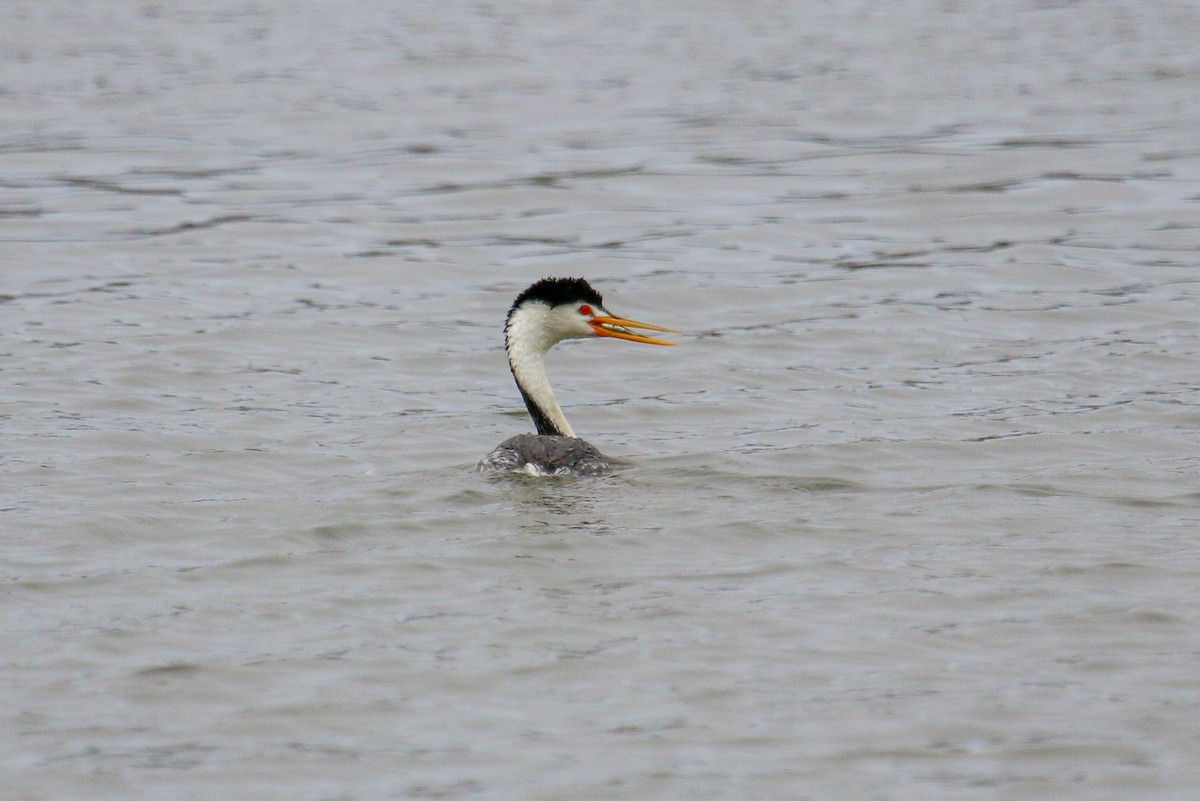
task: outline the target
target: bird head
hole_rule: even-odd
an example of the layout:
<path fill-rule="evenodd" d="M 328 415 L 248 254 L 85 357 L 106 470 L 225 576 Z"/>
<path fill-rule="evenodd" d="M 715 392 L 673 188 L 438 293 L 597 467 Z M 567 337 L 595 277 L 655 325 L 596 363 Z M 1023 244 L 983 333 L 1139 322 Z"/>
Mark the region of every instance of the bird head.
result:
<path fill-rule="evenodd" d="M 509 312 L 506 330 L 510 344 L 516 335 L 528 341 L 543 352 L 564 339 L 595 337 L 607 337 L 654 345 L 673 346 L 674 343 L 636 333 L 632 329 L 677 333 L 670 329 L 613 315 L 604 307 L 602 296 L 584 280 L 579 278 L 546 278 L 532 285 L 519 295 Z"/>

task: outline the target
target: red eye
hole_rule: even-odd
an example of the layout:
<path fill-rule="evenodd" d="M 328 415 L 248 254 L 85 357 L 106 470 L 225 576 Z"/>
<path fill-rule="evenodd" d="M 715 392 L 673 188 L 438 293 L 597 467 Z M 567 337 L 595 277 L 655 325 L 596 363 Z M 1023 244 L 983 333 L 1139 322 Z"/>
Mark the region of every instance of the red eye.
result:
<path fill-rule="evenodd" d="M 579 307 L 578 310 L 581 315 L 592 316 L 593 312 L 592 308 L 588 305 L 584 304 Z"/>

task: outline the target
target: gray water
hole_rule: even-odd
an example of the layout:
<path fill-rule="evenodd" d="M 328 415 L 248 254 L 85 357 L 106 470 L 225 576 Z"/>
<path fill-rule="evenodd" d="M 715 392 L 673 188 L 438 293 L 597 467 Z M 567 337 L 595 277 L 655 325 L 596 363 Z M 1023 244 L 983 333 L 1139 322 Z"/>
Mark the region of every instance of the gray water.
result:
<path fill-rule="evenodd" d="M 588 3 L 71 3 L 9 2 L 0 32 L 0 419 L 3 429 L 0 774 L 6 799 L 1137 799 L 1196 799 L 1200 784 L 1200 410 L 1197 393 L 1200 214 L 1200 10 L 1191 2 L 906 2 Z M 563 344 L 549 366 L 571 424 L 622 466 L 600 481 L 479 476 L 469 468 L 503 438 L 531 428 L 505 365 L 499 328 L 515 292 L 545 275 L 586 275 L 615 312 L 682 330 L 674 350 L 606 340 Z"/>

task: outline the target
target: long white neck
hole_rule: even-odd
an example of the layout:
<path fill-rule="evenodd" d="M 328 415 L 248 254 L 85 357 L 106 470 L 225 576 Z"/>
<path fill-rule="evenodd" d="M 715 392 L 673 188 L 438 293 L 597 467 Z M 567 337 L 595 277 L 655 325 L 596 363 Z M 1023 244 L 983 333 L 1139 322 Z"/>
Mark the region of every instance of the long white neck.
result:
<path fill-rule="evenodd" d="M 512 373 L 539 434 L 571 437 L 575 435 L 556 399 L 546 374 L 544 360 L 545 354 L 559 339 L 552 335 L 547 320 L 550 308 L 541 304 L 532 304 L 517 309 L 510 315 L 506 327 L 506 348 Z"/>

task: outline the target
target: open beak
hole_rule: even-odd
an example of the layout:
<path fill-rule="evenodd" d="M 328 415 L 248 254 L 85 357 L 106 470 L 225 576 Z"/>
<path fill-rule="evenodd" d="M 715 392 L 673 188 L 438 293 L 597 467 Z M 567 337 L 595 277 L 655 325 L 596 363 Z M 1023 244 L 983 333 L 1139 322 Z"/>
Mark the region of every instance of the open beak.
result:
<path fill-rule="evenodd" d="M 617 338 L 642 343 L 674 347 L 675 343 L 636 334 L 629 329 L 633 328 L 671 333 L 680 333 L 675 330 L 654 325 L 616 317 L 606 316 L 596 316 L 589 323 L 597 336 Z"/>

